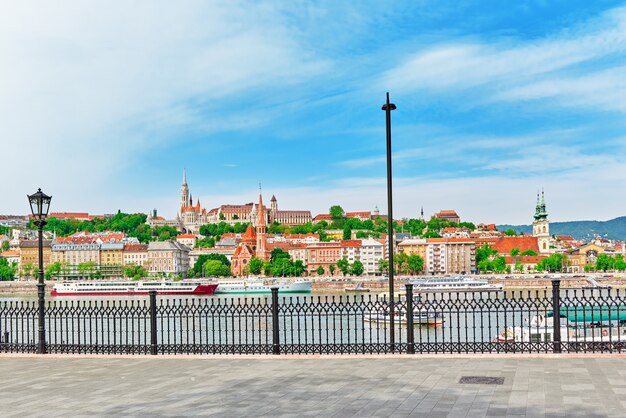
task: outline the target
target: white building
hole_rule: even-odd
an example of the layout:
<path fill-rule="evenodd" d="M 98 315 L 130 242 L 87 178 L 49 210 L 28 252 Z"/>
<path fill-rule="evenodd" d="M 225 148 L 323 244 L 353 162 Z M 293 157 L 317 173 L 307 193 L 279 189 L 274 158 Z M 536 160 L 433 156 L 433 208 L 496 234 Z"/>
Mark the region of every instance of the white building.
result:
<path fill-rule="evenodd" d="M 193 234 L 181 234 L 176 237 L 176 241 L 190 248 L 194 248 L 196 244 L 197 240 L 196 236 Z"/>
<path fill-rule="evenodd" d="M 365 274 L 375 274 L 379 273 L 379 264 L 380 260 L 384 259 L 385 252 L 384 249 L 384 244 L 377 240 L 369 238 L 361 240 L 361 249 L 360 260 L 363 264 L 365 269 Z"/>
<path fill-rule="evenodd" d="M 148 246 L 148 270 L 151 275 L 159 275 L 159 274 L 184 276 L 190 267 L 189 256 L 190 248 L 175 241 L 164 241 L 160 242 L 150 242 Z"/>
<path fill-rule="evenodd" d="M 133 264 L 147 268 L 148 262 L 148 245 L 131 243 L 127 243 L 124 245 L 123 260 L 123 264 Z"/>

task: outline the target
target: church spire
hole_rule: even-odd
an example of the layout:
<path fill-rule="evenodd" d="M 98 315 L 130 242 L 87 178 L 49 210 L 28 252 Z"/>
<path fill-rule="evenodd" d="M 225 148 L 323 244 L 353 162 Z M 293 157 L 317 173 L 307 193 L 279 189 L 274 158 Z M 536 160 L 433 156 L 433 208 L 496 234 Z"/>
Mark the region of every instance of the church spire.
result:
<path fill-rule="evenodd" d="M 183 171 L 183 179 L 182 183 L 183 185 L 187 185 L 186 172 L 186 168 L 184 168 Z"/>
<path fill-rule="evenodd" d="M 266 216 L 263 204 L 261 192 L 260 191 L 259 198 L 257 217 L 257 221 L 256 250 L 256 255 L 259 259 L 264 260 L 269 259 L 269 255 L 267 250 L 266 239 Z M 259 183 L 259 189 L 261 191 L 261 187 Z"/>
<path fill-rule="evenodd" d="M 536 209 L 534 217 L 535 220 L 538 220 L 547 219 L 548 214 L 546 209 L 545 198 L 545 194 L 542 188 L 541 193 L 541 198 L 538 190 L 537 192 Z"/>

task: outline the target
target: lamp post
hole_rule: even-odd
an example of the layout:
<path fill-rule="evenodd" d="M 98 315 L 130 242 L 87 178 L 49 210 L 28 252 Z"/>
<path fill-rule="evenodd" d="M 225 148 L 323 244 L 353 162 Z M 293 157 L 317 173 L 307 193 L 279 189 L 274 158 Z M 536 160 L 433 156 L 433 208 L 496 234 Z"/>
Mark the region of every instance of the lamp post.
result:
<path fill-rule="evenodd" d="M 48 196 L 39 189 L 36 193 L 27 196 L 30 204 L 32 214 L 35 220 L 34 224 L 38 227 L 38 256 L 39 266 L 38 297 L 38 329 L 39 335 L 38 348 L 37 352 L 40 354 L 46 354 L 45 327 L 45 318 L 44 314 L 45 304 L 45 289 L 43 263 L 43 228 L 45 225 L 52 196 Z"/>
<path fill-rule="evenodd" d="M 391 137 L 391 111 L 396 109 L 395 104 L 389 102 L 389 94 L 387 91 L 386 96 L 386 103 L 382 106 L 382 110 L 386 112 L 386 145 L 387 167 L 387 189 L 388 211 L 388 248 L 389 266 L 388 270 L 389 274 L 389 307 L 390 329 L 390 338 L 391 352 L 395 351 L 395 335 L 394 312 L 394 262 L 393 257 L 394 253 L 393 244 L 393 222 L 392 199 L 392 170 Z"/>

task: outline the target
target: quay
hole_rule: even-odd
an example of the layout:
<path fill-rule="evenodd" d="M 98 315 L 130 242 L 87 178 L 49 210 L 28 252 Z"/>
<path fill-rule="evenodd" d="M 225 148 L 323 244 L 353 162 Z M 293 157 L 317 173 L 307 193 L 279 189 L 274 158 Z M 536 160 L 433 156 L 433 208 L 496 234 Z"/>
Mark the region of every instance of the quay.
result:
<path fill-rule="evenodd" d="M 363 288 L 368 289 L 375 293 L 385 293 L 388 289 L 388 279 L 379 276 L 367 277 L 349 277 L 316 277 L 310 278 L 313 282 L 313 292 L 318 293 L 330 293 L 343 292 L 347 288 L 353 287 L 358 283 L 363 283 Z M 551 287 L 552 278 L 544 274 L 525 274 L 521 275 L 511 274 L 469 275 L 465 277 L 486 279 L 492 284 L 502 284 L 506 290 L 534 289 Z M 622 287 L 626 287 L 626 273 L 616 273 L 607 278 L 600 274 L 558 274 L 562 288 L 580 288 L 589 285 L 591 280 L 599 285 Z M 0 282 L 0 297 L 4 296 L 37 294 L 37 283 L 34 279 L 30 281 L 12 281 Z M 408 281 L 408 277 L 396 277 L 395 288 L 401 292 Z M 57 281 L 45 281 L 49 292 Z M 447 277 L 445 276 L 428 276 L 432 277 Z"/>
<path fill-rule="evenodd" d="M 626 415 L 626 358 L 622 355 L 605 355 L 513 356 L 500 355 L 428 356 L 289 356 L 274 358 L 263 356 L 170 356 L 148 357 L 117 356 L 15 355 L 0 354 L 0 378 L 4 382 L 0 408 L 4 417 L 127 416 L 190 416 L 235 417 L 258 416 L 287 417 L 312 416 L 337 417 L 500 417 L 504 416 L 555 417 L 575 416 L 596 417 L 618 417 Z"/>

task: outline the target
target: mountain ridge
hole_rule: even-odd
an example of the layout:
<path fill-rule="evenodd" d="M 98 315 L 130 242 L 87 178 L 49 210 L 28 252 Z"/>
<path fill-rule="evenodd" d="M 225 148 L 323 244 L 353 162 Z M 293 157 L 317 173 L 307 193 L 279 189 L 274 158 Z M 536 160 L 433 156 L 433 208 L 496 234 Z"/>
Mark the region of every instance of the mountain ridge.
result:
<path fill-rule="evenodd" d="M 590 220 L 578 221 L 550 222 L 550 235 L 569 235 L 578 240 L 584 240 L 586 241 L 598 236 L 614 240 L 626 240 L 626 216 L 619 217 L 605 221 L 588 221 Z M 532 234 L 532 225 L 512 225 L 504 224 L 502 225 L 497 225 L 498 230 L 503 231 L 508 229 L 512 229 L 520 233 Z"/>

